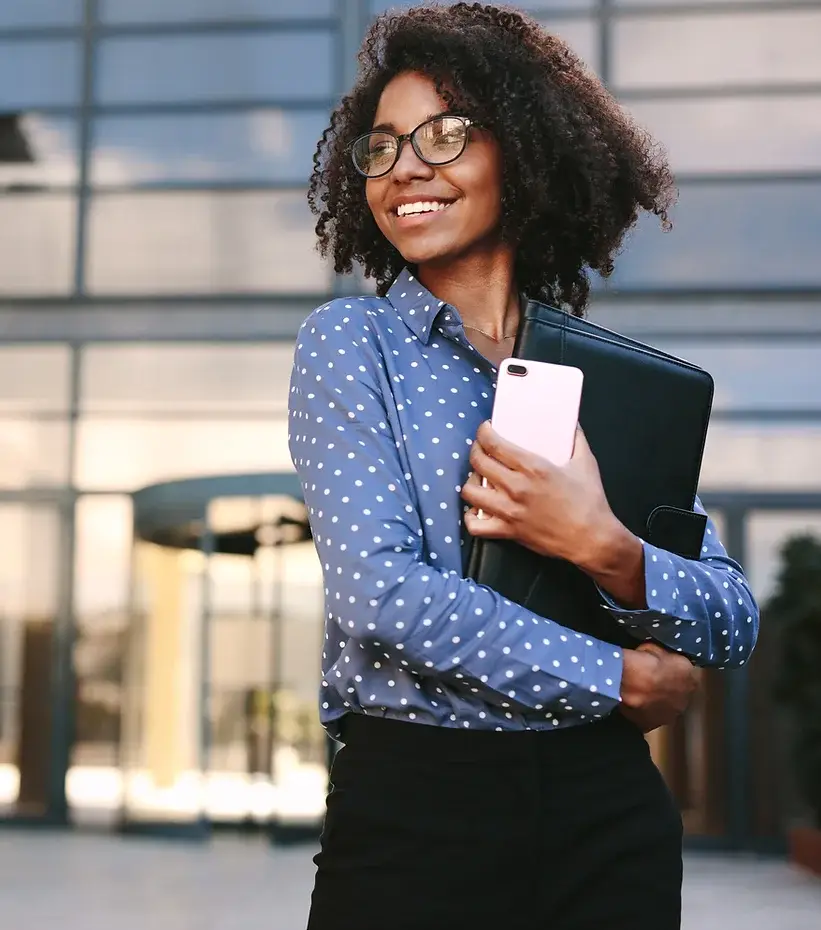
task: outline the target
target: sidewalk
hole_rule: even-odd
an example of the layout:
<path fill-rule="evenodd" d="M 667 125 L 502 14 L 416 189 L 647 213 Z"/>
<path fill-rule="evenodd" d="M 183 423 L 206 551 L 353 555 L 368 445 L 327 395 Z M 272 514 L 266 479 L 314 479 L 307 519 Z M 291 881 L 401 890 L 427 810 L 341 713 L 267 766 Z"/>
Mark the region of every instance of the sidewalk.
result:
<path fill-rule="evenodd" d="M 101 836 L 1 829 L 0 836 L 0 921 L 4 930 L 247 930 L 303 930 L 312 878 L 311 848 L 271 849 L 264 841 L 220 838 L 206 845 Z M 784 863 L 701 855 L 687 857 L 684 930 L 819 930 L 821 926 L 821 883 L 792 872 Z"/>

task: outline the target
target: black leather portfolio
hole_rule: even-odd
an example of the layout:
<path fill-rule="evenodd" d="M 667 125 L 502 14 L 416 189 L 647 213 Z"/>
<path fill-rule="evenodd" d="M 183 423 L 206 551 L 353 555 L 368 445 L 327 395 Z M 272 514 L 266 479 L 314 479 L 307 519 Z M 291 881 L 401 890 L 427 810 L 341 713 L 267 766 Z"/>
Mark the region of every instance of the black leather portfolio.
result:
<path fill-rule="evenodd" d="M 713 397 L 713 378 L 703 369 L 553 307 L 531 301 L 526 304 L 513 352 L 514 357 L 576 366 L 585 373 L 579 420 L 598 463 L 606 496 L 616 516 L 636 535 L 659 547 L 688 558 L 699 558 L 707 517 L 693 511 Z M 639 644 L 606 609 L 594 582 L 570 562 L 539 556 L 511 541 L 468 539 L 466 544 L 465 575 L 538 614 L 580 632 L 629 648 Z"/>

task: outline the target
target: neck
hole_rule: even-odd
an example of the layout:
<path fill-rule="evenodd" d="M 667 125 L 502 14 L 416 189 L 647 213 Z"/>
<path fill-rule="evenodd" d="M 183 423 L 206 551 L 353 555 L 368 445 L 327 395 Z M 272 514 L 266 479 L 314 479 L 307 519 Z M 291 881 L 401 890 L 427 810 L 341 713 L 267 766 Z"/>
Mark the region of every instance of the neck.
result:
<path fill-rule="evenodd" d="M 515 332 L 519 321 L 520 305 L 514 277 L 513 250 L 498 248 L 491 253 L 467 256 L 441 265 L 428 263 L 417 268 L 417 276 L 423 285 L 434 295 L 457 309 L 465 326 L 475 328 L 497 341 Z"/>

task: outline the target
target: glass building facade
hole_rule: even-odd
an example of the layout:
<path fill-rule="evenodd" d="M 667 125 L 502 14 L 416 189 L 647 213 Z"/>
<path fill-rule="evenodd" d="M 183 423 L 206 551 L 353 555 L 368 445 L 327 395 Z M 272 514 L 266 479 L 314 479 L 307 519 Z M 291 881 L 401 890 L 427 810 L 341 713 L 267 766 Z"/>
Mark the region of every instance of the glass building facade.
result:
<path fill-rule="evenodd" d="M 325 753 L 314 710 L 322 613 L 320 574 L 309 538 L 280 532 L 303 523 L 286 445 L 285 411 L 293 341 L 300 321 L 330 295 L 366 290 L 364 282 L 336 277 L 316 254 L 305 192 L 314 147 L 335 101 L 355 75 L 355 53 L 379 0 L 2 0 L 0 18 L 0 537 L 0 812 L 5 819 L 150 824 L 287 819 L 304 823 L 322 814 Z M 703 472 L 702 495 L 763 601 L 773 586 L 781 543 L 793 532 L 821 527 L 821 1 L 531 0 L 528 9 L 569 42 L 669 152 L 681 189 L 672 234 L 640 221 L 607 285 L 597 284 L 591 317 L 709 368 L 716 376 L 716 402 Z M 799 807 L 786 760 L 784 727 L 770 700 L 771 639 L 765 628 L 756 658 L 742 674 L 707 673 L 701 695 L 681 725 L 652 737 L 655 756 L 682 805 L 690 842 L 748 848 L 777 845 Z"/>

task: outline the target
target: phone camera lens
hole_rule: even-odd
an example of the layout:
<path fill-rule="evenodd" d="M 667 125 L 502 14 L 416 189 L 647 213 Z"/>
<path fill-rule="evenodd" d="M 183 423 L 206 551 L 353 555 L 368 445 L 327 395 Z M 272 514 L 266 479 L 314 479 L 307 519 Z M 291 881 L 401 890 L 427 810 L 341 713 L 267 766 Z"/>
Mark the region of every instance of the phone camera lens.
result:
<path fill-rule="evenodd" d="M 508 372 L 512 375 L 521 376 L 525 376 L 527 373 L 527 369 L 525 366 L 514 364 L 510 364 L 508 367 Z"/>

